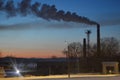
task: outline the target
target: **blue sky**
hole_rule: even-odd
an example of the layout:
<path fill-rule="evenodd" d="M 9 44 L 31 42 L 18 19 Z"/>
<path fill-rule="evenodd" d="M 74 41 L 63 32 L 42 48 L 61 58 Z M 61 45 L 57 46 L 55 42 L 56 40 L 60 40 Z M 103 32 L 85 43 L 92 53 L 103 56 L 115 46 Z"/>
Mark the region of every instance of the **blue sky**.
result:
<path fill-rule="evenodd" d="M 96 43 L 96 26 L 94 25 L 89 25 L 81 23 L 69 22 L 52 20 L 50 21 L 45 20 L 41 18 L 39 18 L 33 15 L 21 16 L 19 14 L 16 16 L 8 18 L 6 17 L 6 13 L 1 11 L 0 12 L 0 26 L 6 27 L 2 29 L 0 27 L 0 50 L 1 50 L 3 54 L 2 55 L 4 56 L 9 55 L 13 55 L 17 57 L 50 57 L 54 55 L 55 56 L 65 56 L 62 54 L 62 50 L 67 46 L 65 43 L 66 39 L 69 43 L 72 42 L 80 42 L 82 43 L 83 38 L 86 38 L 85 30 L 89 29 L 92 31 L 90 39 L 91 43 Z M 55 5 L 58 11 L 59 10 L 64 10 L 65 12 L 69 11 L 73 13 L 74 12 L 76 12 L 79 16 L 83 16 L 87 17 L 91 20 L 98 22 L 101 26 L 101 37 L 115 37 L 120 40 L 120 4 L 119 6 L 120 0 L 32 0 L 32 4 L 33 3 L 36 1 L 41 2 L 41 4 L 45 4 L 44 3 L 51 5 Z M 16 2 L 20 2 L 20 0 L 13 0 Z"/>

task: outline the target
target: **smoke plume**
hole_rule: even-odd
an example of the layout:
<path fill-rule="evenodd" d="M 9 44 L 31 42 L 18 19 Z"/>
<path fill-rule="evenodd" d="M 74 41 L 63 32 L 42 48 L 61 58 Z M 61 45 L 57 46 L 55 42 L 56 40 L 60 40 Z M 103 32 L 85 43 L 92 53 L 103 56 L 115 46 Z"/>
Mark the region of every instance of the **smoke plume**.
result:
<path fill-rule="evenodd" d="M 97 23 L 88 19 L 87 17 L 77 15 L 76 13 L 71 13 L 70 11 L 66 12 L 62 10 L 57 10 L 55 6 L 55 5 L 42 4 L 38 2 L 36 2 L 32 4 L 31 5 L 31 0 L 23 0 L 19 3 L 18 3 L 17 7 L 15 7 L 14 2 L 13 0 L 8 0 L 6 4 L 5 4 L 4 0 L 0 0 L 0 11 L 5 11 L 7 13 L 8 17 L 12 17 L 17 15 L 18 14 L 23 15 L 21 16 L 26 16 L 30 14 L 33 14 L 38 17 L 42 18 L 46 20 L 55 20 L 59 21 L 62 20 L 68 22 L 75 22 L 88 24 L 92 25 L 96 25 Z"/>

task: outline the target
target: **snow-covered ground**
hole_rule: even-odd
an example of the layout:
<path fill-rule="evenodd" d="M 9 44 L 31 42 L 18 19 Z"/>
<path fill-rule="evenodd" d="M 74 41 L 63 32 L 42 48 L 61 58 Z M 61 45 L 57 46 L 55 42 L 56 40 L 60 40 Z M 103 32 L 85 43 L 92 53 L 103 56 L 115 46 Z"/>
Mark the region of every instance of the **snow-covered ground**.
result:
<path fill-rule="evenodd" d="M 78 74 L 74 75 L 71 75 L 70 79 L 69 77 L 68 79 L 68 75 L 57 75 L 43 76 L 35 76 L 25 77 L 21 77 L 7 78 L 0 78 L 0 80 L 120 80 L 120 75 L 119 74 L 117 75 L 107 75 L 93 74 Z"/>

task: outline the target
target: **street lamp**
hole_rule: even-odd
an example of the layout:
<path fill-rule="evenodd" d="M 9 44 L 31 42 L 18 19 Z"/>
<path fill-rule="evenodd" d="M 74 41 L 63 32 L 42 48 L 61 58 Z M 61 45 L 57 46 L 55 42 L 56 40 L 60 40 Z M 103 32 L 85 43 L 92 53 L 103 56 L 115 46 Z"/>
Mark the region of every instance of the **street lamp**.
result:
<path fill-rule="evenodd" d="M 69 44 L 66 40 L 65 42 L 67 45 L 67 50 L 64 52 L 66 52 L 66 56 L 68 69 L 68 78 L 70 78 L 70 64 L 69 51 Z"/>

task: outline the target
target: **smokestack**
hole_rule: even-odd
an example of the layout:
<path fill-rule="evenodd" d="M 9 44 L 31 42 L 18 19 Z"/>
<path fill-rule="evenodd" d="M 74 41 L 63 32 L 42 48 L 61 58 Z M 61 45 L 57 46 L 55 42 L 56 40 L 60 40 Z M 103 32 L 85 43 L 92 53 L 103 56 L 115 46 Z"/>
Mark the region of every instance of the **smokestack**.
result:
<path fill-rule="evenodd" d="M 101 25 L 97 24 L 97 57 L 99 57 L 101 52 L 100 49 L 101 51 L 100 42 L 100 26 Z"/>
<path fill-rule="evenodd" d="M 53 6 L 46 4 L 42 4 L 44 5 L 40 4 L 42 3 L 36 2 L 31 5 L 31 0 L 23 0 L 19 3 L 17 3 L 17 7 L 14 3 L 14 0 L 7 0 L 7 3 L 5 0 L 1 1 L 3 0 L 0 0 L 0 11 L 6 12 L 9 17 L 17 16 L 17 14 L 21 14 L 21 16 L 26 16 L 30 14 L 34 14 L 36 16 L 40 18 L 42 18 L 49 21 L 51 20 L 55 20 L 59 21 L 62 20 L 68 22 L 72 22 L 83 23 L 92 25 L 96 25 L 97 23 L 91 20 L 86 17 L 77 15 L 77 13 L 73 12 L 75 13 L 73 13 L 69 11 L 66 12 L 62 10 L 56 10 L 58 9 L 54 6 L 56 5 L 51 5 Z M 4 3 L 6 3 L 5 6 L 4 5 L 3 7 Z"/>
<path fill-rule="evenodd" d="M 86 58 L 86 39 L 84 37 L 83 42 L 83 57 Z"/>

